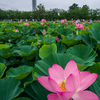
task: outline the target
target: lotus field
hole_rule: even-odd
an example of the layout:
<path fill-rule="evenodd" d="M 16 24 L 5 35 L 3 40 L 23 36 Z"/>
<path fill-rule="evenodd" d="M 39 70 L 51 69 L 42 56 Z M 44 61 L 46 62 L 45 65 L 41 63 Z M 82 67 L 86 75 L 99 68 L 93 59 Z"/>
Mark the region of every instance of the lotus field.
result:
<path fill-rule="evenodd" d="M 1 21 L 0 24 L 0 100 L 99 100 L 100 98 L 100 21 L 86 22 L 75 23 L 75 22 L 64 20 L 66 19 L 59 21 L 47 21 L 43 19 L 39 22 L 7 22 Z"/>

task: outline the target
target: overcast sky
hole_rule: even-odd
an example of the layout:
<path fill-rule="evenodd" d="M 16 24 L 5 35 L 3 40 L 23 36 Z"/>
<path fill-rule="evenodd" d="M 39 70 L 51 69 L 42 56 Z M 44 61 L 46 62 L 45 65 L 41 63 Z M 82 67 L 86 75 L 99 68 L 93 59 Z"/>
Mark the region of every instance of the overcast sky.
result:
<path fill-rule="evenodd" d="M 37 4 L 38 6 L 41 2 L 42 6 L 43 4 L 46 10 L 47 10 L 55 8 L 60 8 L 61 9 L 68 10 L 69 6 L 70 6 L 74 3 L 78 4 L 79 7 L 82 7 L 84 5 L 88 5 L 90 9 L 96 9 L 96 8 L 100 9 L 100 0 L 37 0 Z M 32 11 L 32 0 L 0 0 L 0 8 L 4 10 L 10 10 L 8 9 L 12 10 L 27 11 Z"/>

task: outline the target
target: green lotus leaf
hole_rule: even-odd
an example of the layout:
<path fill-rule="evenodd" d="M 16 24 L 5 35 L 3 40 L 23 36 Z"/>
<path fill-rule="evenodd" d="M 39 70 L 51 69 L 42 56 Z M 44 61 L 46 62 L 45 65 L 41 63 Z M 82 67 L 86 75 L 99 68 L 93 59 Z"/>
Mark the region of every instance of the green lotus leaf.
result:
<path fill-rule="evenodd" d="M 17 26 L 22 27 L 23 27 L 23 24 L 22 23 Z"/>
<path fill-rule="evenodd" d="M 21 34 L 20 32 L 15 32 L 11 34 L 11 37 L 16 38 L 20 38 Z"/>
<path fill-rule="evenodd" d="M 2 77 L 7 67 L 2 63 L 0 63 L 0 79 Z"/>
<path fill-rule="evenodd" d="M 47 37 L 46 36 L 45 41 L 47 44 L 54 43 L 56 38 L 57 37 Z"/>
<path fill-rule="evenodd" d="M 86 30 L 86 26 L 84 29 L 79 32 L 80 35 L 86 34 L 90 33 Z"/>
<path fill-rule="evenodd" d="M 62 53 L 66 52 L 66 48 L 67 49 L 65 45 L 64 45 L 60 42 L 58 42 L 57 45 L 57 51 L 58 53 Z"/>
<path fill-rule="evenodd" d="M 36 32 L 36 28 L 31 28 L 33 29 L 30 29 L 28 34 L 30 35 L 34 35 Z M 33 26 L 33 25 L 32 24 L 32 26 Z"/>
<path fill-rule="evenodd" d="M 55 29 L 53 28 L 48 28 L 47 33 L 51 34 Z"/>
<path fill-rule="evenodd" d="M 58 28 L 56 32 L 59 34 L 61 34 L 65 36 L 67 36 L 71 35 L 72 32 L 71 29 Z"/>
<path fill-rule="evenodd" d="M 67 49 L 67 54 L 69 54 L 72 58 L 74 60 L 77 62 L 80 62 L 78 63 L 84 65 L 88 65 L 92 66 L 94 62 L 95 58 L 97 55 L 97 53 L 90 47 L 83 44 L 78 44 L 80 45 L 76 45 Z"/>
<path fill-rule="evenodd" d="M 0 44 L 0 49 L 5 49 L 10 47 L 8 45 Z"/>
<path fill-rule="evenodd" d="M 20 87 L 23 88 L 24 88 L 35 80 L 37 80 L 37 76 L 36 78 L 33 71 L 32 73 L 31 73 L 23 79 L 19 81 L 21 81 Z"/>
<path fill-rule="evenodd" d="M 0 100 L 11 100 L 11 99 L 16 97 L 24 90 L 18 87 L 20 85 L 20 81 L 18 79 L 9 77 L 4 77 L 6 78 L 0 79 Z"/>
<path fill-rule="evenodd" d="M 7 27 L 6 26 L 5 31 L 12 32 L 13 28 L 12 30 L 12 27 Z"/>
<path fill-rule="evenodd" d="M 36 47 L 27 45 L 22 46 L 20 48 L 21 54 L 19 55 L 23 56 L 26 56 L 36 51 L 38 49 Z"/>
<path fill-rule="evenodd" d="M 56 53 L 57 52 L 57 48 L 56 44 L 53 44 L 49 45 L 43 45 L 39 50 L 39 55 L 41 59 L 43 59 L 48 56 L 52 53 Z"/>
<path fill-rule="evenodd" d="M 32 100 L 29 98 L 24 97 L 20 97 L 16 99 L 12 99 L 15 100 Z"/>
<path fill-rule="evenodd" d="M 12 56 L 12 54 L 13 50 L 11 49 L 0 49 L 0 56 L 6 59 Z"/>
<path fill-rule="evenodd" d="M 28 26 L 23 26 L 20 32 L 20 33 L 24 34 L 24 35 L 28 33 L 28 30 L 25 29 L 25 27 L 28 28 L 26 27 Z"/>
<path fill-rule="evenodd" d="M 100 100 L 100 75 L 99 75 L 95 82 L 89 87 L 89 90 L 98 95 L 99 99 Z"/>
<path fill-rule="evenodd" d="M 91 32 L 90 37 L 95 39 L 96 41 L 100 43 L 100 37 L 99 39 L 100 34 L 100 30 L 98 29 L 92 29 L 88 31 Z"/>
<path fill-rule="evenodd" d="M 8 69 L 7 73 L 6 71 L 6 76 L 9 77 L 15 77 L 20 80 L 24 79 L 26 77 L 32 72 L 33 68 L 29 66 L 25 65 L 21 65 L 23 66 L 20 66 L 16 68 L 12 68 Z"/>
<path fill-rule="evenodd" d="M 49 75 L 48 73 L 48 69 L 50 66 L 51 68 L 53 64 L 58 64 L 59 65 L 64 69 L 66 65 L 70 60 L 74 60 L 69 54 L 55 53 L 52 54 L 45 58 L 36 62 L 33 72 L 34 72 L 36 77 L 44 76 L 48 76 Z M 82 71 L 88 67 L 89 66 L 85 65 L 77 64 L 81 61 L 78 61 L 76 62 L 80 71 Z"/>
<path fill-rule="evenodd" d="M 16 44 L 19 46 L 19 47 L 23 45 L 23 43 L 24 45 L 26 41 L 24 40 L 19 40 L 21 41 Z"/>
<path fill-rule="evenodd" d="M 33 71 L 35 72 L 35 74 L 37 77 L 42 76 L 48 76 L 49 75 L 48 73 L 48 69 L 50 66 L 51 68 L 53 64 L 57 64 L 63 67 L 64 69 L 65 67 L 69 60 L 70 62 L 71 59 L 67 57 L 67 54 L 54 53 L 50 55 L 42 60 L 36 62 L 35 67 Z"/>
<path fill-rule="evenodd" d="M 97 44 L 97 41 L 89 36 L 89 34 L 85 35 L 82 35 L 82 39 L 85 43 L 86 44 L 89 46 L 94 47 L 92 48 L 96 48 Z"/>
<path fill-rule="evenodd" d="M 34 36 L 28 36 L 27 42 L 34 42 Z"/>
<path fill-rule="evenodd" d="M 77 66 L 80 71 L 82 71 L 89 67 L 89 65 L 82 65 L 78 63 L 77 62 Z"/>
<path fill-rule="evenodd" d="M 97 23 L 93 23 L 91 27 L 91 29 L 95 29 L 100 30 L 100 23 L 99 22 Z"/>
<path fill-rule="evenodd" d="M 0 28 L 0 32 L 1 32 L 5 29 L 4 28 L 5 27 Z"/>
<path fill-rule="evenodd" d="M 16 50 L 12 53 L 16 53 L 23 57 L 26 57 L 27 60 L 32 60 L 35 56 L 34 52 L 37 51 L 37 47 L 28 45 L 23 45 L 25 46 L 20 46 L 20 50 Z"/>
<path fill-rule="evenodd" d="M 97 45 L 97 46 L 100 51 L 100 41 Z"/>
<path fill-rule="evenodd" d="M 11 33 L 7 32 L 5 35 L 1 35 L 0 38 L 3 40 L 5 40 L 9 38 L 9 34 Z"/>
<path fill-rule="evenodd" d="M 43 87 L 39 82 L 35 81 L 32 82 L 32 83 L 28 85 L 25 89 L 25 91 L 32 99 L 33 100 L 47 100 L 47 96 L 50 92 Z"/>
<path fill-rule="evenodd" d="M 0 32 L 0 35 L 3 35 L 4 33 L 5 32 Z"/>
<path fill-rule="evenodd" d="M 62 43 L 63 43 L 70 46 L 73 45 L 80 43 L 79 42 L 82 38 L 82 36 L 80 35 L 72 35 L 74 36 L 69 36 L 65 37 L 62 39 Z"/>
<path fill-rule="evenodd" d="M 95 60 L 96 62 L 100 62 L 100 50 L 98 48 L 96 52 L 98 55 Z"/>
<path fill-rule="evenodd" d="M 6 60 L 1 57 L 0 58 L 0 63 L 4 63 L 5 65 L 6 61 Z"/>
<path fill-rule="evenodd" d="M 99 62 L 97 63 L 96 63 L 92 66 L 88 68 L 88 72 L 89 71 L 92 73 L 98 73 L 96 74 L 100 75 L 100 62 Z"/>

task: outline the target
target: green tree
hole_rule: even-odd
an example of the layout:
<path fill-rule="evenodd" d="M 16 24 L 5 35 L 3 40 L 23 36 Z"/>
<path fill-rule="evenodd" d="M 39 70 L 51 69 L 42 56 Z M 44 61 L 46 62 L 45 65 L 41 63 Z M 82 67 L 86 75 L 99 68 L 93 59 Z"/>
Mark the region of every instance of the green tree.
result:
<path fill-rule="evenodd" d="M 66 19 L 64 18 L 68 19 L 68 16 L 67 11 L 66 11 L 62 9 L 59 11 L 59 19 Z"/>
<path fill-rule="evenodd" d="M 89 6 L 85 5 L 83 5 L 83 7 L 81 9 L 81 19 L 89 19 Z"/>
<path fill-rule="evenodd" d="M 0 19 L 6 19 L 7 18 L 6 11 L 5 11 L 1 9 L 0 10 Z"/>
<path fill-rule="evenodd" d="M 15 12 L 15 16 L 14 19 L 21 19 L 21 11 L 16 10 Z"/>
<path fill-rule="evenodd" d="M 77 19 L 81 19 L 81 8 L 77 7 L 74 9 L 70 9 L 68 12 L 69 18 L 72 19 L 70 18 Z"/>
<path fill-rule="evenodd" d="M 76 19 L 80 19 L 81 13 L 80 9 L 82 8 L 78 7 L 78 4 L 75 3 L 73 4 L 69 7 L 68 14 L 68 16 L 71 20 L 71 18 Z"/>
<path fill-rule="evenodd" d="M 39 4 L 36 9 L 37 15 L 37 19 L 39 20 L 43 19 L 45 13 L 45 9 L 44 5 L 40 4 Z"/>
<path fill-rule="evenodd" d="M 37 19 L 37 11 L 34 11 L 30 12 L 30 15 L 31 19 Z"/>
<path fill-rule="evenodd" d="M 44 19 L 48 20 L 52 20 L 52 12 L 49 10 L 47 10 L 46 12 L 45 10 Z"/>
<path fill-rule="evenodd" d="M 57 8 L 53 9 L 51 9 L 52 20 L 57 20 L 58 19 L 59 9 Z"/>
<path fill-rule="evenodd" d="M 100 14 L 99 11 L 100 13 L 100 9 L 93 10 L 95 9 L 90 9 L 89 12 L 89 17 L 93 19 L 94 20 L 95 19 L 99 19 L 100 17 L 99 18 Z"/>
<path fill-rule="evenodd" d="M 75 3 L 73 4 L 69 7 L 69 10 L 72 9 L 78 8 L 78 4 Z"/>
<path fill-rule="evenodd" d="M 31 19 L 30 12 L 23 11 L 22 13 L 21 11 L 21 18 L 24 19 Z"/>

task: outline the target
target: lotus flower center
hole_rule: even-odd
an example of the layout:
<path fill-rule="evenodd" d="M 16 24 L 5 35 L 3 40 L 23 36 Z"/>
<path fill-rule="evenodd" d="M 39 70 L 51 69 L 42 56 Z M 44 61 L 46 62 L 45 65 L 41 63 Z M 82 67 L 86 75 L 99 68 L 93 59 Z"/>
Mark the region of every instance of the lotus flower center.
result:
<path fill-rule="evenodd" d="M 65 92 L 66 91 L 65 84 L 66 80 L 62 81 L 58 84 L 62 92 Z"/>

